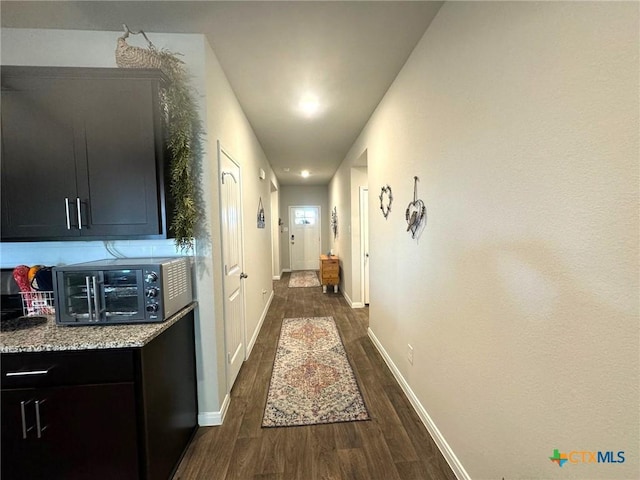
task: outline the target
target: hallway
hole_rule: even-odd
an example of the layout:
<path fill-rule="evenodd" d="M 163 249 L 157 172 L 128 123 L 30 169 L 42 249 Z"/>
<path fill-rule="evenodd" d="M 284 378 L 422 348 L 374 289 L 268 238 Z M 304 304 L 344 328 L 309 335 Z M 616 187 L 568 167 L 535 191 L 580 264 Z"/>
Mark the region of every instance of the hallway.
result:
<path fill-rule="evenodd" d="M 281 280 L 274 282 L 275 296 L 250 357 L 243 366 L 231 394 L 231 402 L 223 426 L 199 428 L 174 478 L 178 480 L 266 479 L 287 480 L 338 479 L 343 480 L 426 480 L 455 479 L 454 475 L 375 348 L 367 337 L 368 309 L 350 309 L 341 294 L 322 294 L 321 288 L 288 288 L 289 274 L 284 274 Z M 264 429 L 260 426 L 282 319 L 303 316 L 334 316 L 372 420 L 368 421 L 297 427 Z"/>

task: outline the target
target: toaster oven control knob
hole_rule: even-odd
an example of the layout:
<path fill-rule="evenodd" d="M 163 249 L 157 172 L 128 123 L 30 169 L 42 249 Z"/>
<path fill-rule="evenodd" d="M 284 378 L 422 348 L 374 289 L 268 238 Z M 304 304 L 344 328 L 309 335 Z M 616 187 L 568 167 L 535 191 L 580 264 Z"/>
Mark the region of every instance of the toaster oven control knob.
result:
<path fill-rule="evenodd" d="M 146 293 L 147 297 L 152 298 L 156 297 L 158 295 L 159 291 L 159 289 L 155 287 L 151 287 L 153 288 L 149 288 Z"/>
<path fill-rule="evenodd" d="M 151 271 L 146 274 L 146 278 L 145 279 L 147 283 L 151 283 L 155 282 L 158 278 L 158 274 L 152 271 Z"/>
<path fill-rule="evenodd" d="M 146 311 L 154 313 L 158 311 L 159 305 L 154 303 L 155 304 L 148 304 L 146 307 Z"/>

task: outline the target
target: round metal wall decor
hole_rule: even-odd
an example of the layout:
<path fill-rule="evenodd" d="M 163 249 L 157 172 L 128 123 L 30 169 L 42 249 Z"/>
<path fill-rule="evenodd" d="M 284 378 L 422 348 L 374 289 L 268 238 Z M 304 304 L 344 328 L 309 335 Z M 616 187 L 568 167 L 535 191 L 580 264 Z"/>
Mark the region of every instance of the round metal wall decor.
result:
<path fill-rule="evenodd" d="M 387 218 L 391 209 L 391 205 L 393 200 L 392 189 L 388 184 L 381 188 L 381 192 L 379 196 L 380 202 L 380 208 L 385 219 Z"/>

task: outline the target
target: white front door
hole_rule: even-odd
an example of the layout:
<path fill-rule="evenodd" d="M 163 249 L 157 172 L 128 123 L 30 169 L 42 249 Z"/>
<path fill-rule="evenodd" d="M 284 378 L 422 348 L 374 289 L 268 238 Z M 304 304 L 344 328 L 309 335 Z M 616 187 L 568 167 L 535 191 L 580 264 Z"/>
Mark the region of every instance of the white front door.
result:
<path fill-rule="evenodd" d="M 368 188 L 360 187 L 360 216 L 361 220 L 362 262 L 361 261 L 362 269 L 363 302 L 365 305 L 369 304 L 369 247 L 368 204 Z"/>
<path fill-rule="evenodd" d="M 321 239 L 320 214 L 320 207 L 316 206 L 289 206 L 289 221 L 290 229 L 289 234 L 290 252 L 291 270 L 319 270 L 319 262 Z"/>
<path fill-rule="evenodd" d="M 229 392 L 245 359 L 245 317 L 243 278 L 246 278 L 243 269 L 243 247 L 241 205 L 241 183 L 240 168 L 222 148 L 218 142 L 220 194 L 223 276 L 225 340 L 227 368 L 227 387 Z"/>

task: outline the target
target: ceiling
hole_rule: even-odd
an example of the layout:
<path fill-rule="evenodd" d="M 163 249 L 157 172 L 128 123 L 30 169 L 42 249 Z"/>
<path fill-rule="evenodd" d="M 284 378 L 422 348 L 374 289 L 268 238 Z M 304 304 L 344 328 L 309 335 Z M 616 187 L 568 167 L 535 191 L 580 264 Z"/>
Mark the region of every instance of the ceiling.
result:
<path fill-rule="evenodd" d="M 1 25 L 5 28 L 42 28 L 120 31 L 124 22 L 133 30 L 170 33 L 200 33 L 206 35 L 219 60 L 238 99 L 281 184 L 327 184 L 413 49 L 440 8 L 443 2 L 421 1 L 321 1 L 280 2 L 272 1 L 1 1 Z M 312 114 L 301 111 L 300 100 L 306 101 L 317 110 Z M 302 169 L 309 169 L 310 175 L 306 180 L 299 175 Z"/>

